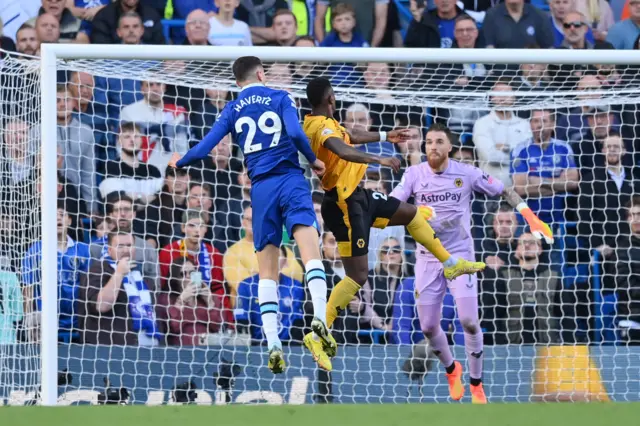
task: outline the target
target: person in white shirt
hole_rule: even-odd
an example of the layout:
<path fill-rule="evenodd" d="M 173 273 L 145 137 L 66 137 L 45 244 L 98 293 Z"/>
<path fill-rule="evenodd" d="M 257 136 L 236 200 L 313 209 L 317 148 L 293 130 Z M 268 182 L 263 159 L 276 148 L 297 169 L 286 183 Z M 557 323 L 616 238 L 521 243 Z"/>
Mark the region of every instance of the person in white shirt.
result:
<path fill-rule="evenodd" d="M 473 128 L 473 139 L 480 168 L 488 174 L 504 182 L 507 186 L 511 184 L 511 179 L 509 171 L 510 159 L 510 153 L 513 148 L 532 137 L 529 121 L 518 117 L 510 108 L 515 104 L 515 97 L 507 95 L 496 95 L 490 97 L 490 103 L 493 108 L 491 112 L 477 120 Z M 513 90 L 509 80 L 501 79 L 492 88 L 492 92 L 512 92 Z"/>
<path fill-rule="evenodd" d="M 240 2 L 239 0 L 215 0 L 215 4 L 219 9 L 218 14 L 210 18 L 209 44 L 220 46 L 252 46 L 251 32 L 248 25 L 244 22 L 234 19 L 234 13 Z"/>

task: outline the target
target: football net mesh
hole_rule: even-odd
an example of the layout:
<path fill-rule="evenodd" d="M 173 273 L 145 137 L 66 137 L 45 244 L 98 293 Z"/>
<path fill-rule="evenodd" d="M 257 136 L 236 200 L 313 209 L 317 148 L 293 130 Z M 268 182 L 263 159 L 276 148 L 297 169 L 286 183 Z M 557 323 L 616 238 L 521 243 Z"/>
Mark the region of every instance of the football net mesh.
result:
<path fill-rule="evenodd" d="M 105 60 L 58 61 L 57 119 L 58 177 L 59 358 L 61 403 L 126 399 L 132 403 L 225 402 L 448 402 L 445 376 L 423 340 L 414 304 L 413 283 L 416 245 L 400 227 L 372 231 L 370 241 L 370 282 L 341 315 L 334 332 L 342 346 L 331 375 L 319 371 L 300 345 L 312 317 L 295 244 L 285 235 L 286 257 L 281 259 L 279 332 L 287 346 L 288 374 L 275 377 L 267 370 L 257 297 L 257 261 L 251 241 L 250 183 L 242 167 L 242 152 L 228 140 L 215 149 L 207 160 L 183 173 L 166 169 L 171 152 L 184 153 L 207 133 L 223 106 L 238 93 L 229 62 Z M 619 332 L 614 318 L 634 318 L 616 294 L 626 280 L 613 267 L 609 287 L 599 276 L 604 268 L 592 259 L 593 248 L 630 235 L 626 215 L 599 217 L 591 211 L 620 209 L 629 199 L 628 185 L 619 197 L 602 197 L 605 185 L 600 168 L 608 161 L 634 167 L 638 153 L 635 149 L 638 91 L 635 67 L 531 65 L 527 66 L 357 63 L 268 63 L 269 86 L 289 90 L 299 103 L 301 118 L 310 111 L 305 99 L 306 82 L 321 75 L 334 83 L 340 121 L 349 129 L 384 130 L 410 126 L 415 137 L 405 144 L 375 143 L 359 147 L 371 153 L 400 156 L 404 168 L 424 162 L 424 132 L 433 121 L 447 124 L 457 136 L 453 157 L 478 166 L 510 186 L 532 132 L 531 117 L 538 123 L 537 136 L 551 133 L 566 154 L 534 159 L 523 173 L 558 178 L 570 168 L 579 168 L 582 186 L 528 182 L 546 197 L 529 199 L 553 225 L 556 243 L 524 254 L 517 241 L 526 229 L 519 216 L 500 206 L 500 200 L 477 195 L 472 203 L 472 238 L 477 257 L 491 265 L 479 279 L 481 324 L 485 337 L 484 383 L 492 401 L 529 401 L 537 398 L 594 399 L 634 399 L 628 387 L 632 355 L 619 348 L 589 354 L 584 345 L 626 342 L 630 334 Z M 2 102 L 2 161 L 0 323 L 0 401 L 20 405 L 32 400 L 39 387 L 39 316 L 40 212 L 38 195 L 40 99 L 38 58 L 6 56 L 0 70 Z M 442 325 L 459 360 L 464 361 L 464 336 L 450 293 L 446 293 Z M 402 175 L 371 166 L 363 185 L 388 195 Z M 331 288 L 344 274 L 333 238 L 325 234 L 321 240 Z M 103 292 L 117 268 L 127 279 L 111 299 Z M 598 366 L 618 369 L 602 378 L 609 393 L 589 380 Z M 622 135 L 622 146 L 610 148 L 610 157 L 599 154 L 607 135 Z M 570 384 L 561 385 L 560 364 L 581 376 Z M 308 173 L 314 191 L 321 197 L 319 182 Z M 535 111 L 542 109 L 554 111 L 550 117 Z M 115 227 L 124 233 L 107 238 Z M 534 268 L 520 266 L 525 257 Z"/>

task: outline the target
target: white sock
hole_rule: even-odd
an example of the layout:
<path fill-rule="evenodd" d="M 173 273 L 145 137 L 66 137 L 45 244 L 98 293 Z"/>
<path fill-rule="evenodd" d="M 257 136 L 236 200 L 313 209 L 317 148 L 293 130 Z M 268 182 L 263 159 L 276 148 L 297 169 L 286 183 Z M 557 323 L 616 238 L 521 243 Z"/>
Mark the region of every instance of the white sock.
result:
<path fill-rule="evenodd" d="M 314 316 L 321 320 L 326 325 L 327 286 L 324 266 L 321 260 L 317 259 L 312 259 L 305 266 L 306 273 L 305 276 L 311 297 L 313 306 Z"/>
<path fill-rule="evenodd" d="M 268 348 L 270 349 L 274 346 L 283 347 L 278 336 L 278 322 L 277 318 L 278 314 L 278 300 L 277 283 L 272 280 L 260 279 L 258 286 L 258 301 L 260 305 L 263 332 L 267 340 Z"/>

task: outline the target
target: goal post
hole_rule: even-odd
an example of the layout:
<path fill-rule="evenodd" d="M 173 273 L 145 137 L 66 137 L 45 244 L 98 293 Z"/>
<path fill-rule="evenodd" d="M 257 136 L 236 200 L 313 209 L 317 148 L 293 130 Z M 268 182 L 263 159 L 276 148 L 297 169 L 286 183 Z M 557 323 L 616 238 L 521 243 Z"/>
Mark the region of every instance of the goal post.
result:
<path fill-rule="evenodd" d="M 377 62 L 408 64 L 525 64 L 555 64 L 564 65 L 585 64 L 640 65 L 640 51 L 468 49 L 311 48 L 279 47 L 199 47 L 187 46 L 42 44 L 40 52 L 42 190 L 41 197 L 42 265 L 41 392 L 42 405 L 56 405 L 58 400 L 58 348 L 57 267 L 56 224 L 56 160 L 56 72 L 60 69 L 73 70 L 75 61 L 82 63 L 79 69 L 88 70 L 92 61 L 97 61 L 97 71 L 106 69 L 103 60 L 130 61 L 134 74 L 125 69 L 115 74 L 129 73 L 128 78 L 140 80 L 153 77 L 153 72 L 140 76 L 135 73 L 137 61 L 199 61 L 228 63 L 242 56 L 253 55 L 270 62 L 358 63 Z M 445 106 L 461 102 L 467 97 L 485 99 L 488 93 L 453 93 L 426 85 L 422 92 L 415 93 L 415 85 L 408 84 L 397 92 L 404 96 L 402 103 L 427 102 L 436 98 Z M 603 99 L 603 104 L 624 103 L 640 103 L 640 90 L 622 88 L 615 101 Z M 347 99 L 366 98 L 372 94 L 358 88 L 336 89 Z M 569 91 L 569 95 L 559 94 L 558 105 L 583 105 L 592 101 L 573 101 L 575 92 Z M 236 90 L 227 72 L 221 77 L 229 90 Z M 541 95 L 534 91 L 521 94 L 526 98 Z M 202 80 L 191 84 L 200 87 L 207 87 L 207 82 Z M 189 86 L 189 81 L 181 80 L 181 84 Z M 544 105 L 552 105 L 555 101 L 545 101 Z M 529 103 L 522 109 L 534 109 Z M 298 85 L 295 90 L 300 94 L 302 86 Z M 545 96 L 557 94 L 545 91 Z M 164 75 L 165 80 L 173 76 Z M 454 100 L 443 99 L 449 96 Z"/>

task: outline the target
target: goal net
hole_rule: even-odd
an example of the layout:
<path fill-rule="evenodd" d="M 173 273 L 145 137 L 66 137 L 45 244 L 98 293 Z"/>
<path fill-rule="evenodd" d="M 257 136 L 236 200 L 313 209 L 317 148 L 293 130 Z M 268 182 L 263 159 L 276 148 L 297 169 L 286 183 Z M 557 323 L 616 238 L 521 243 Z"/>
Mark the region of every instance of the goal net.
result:
<path fill-rule="evenodd" d="M 534 241 L 522 217 L 501 198 L 477 194 L 459 211 L 471 210 L 470 236 L 460 232 L 488 267 L 478 278 L 480 326 L 484 336 L 483 382 L 490 401 L 585 400 L 637 400 L 637 390 L 639 297 L 636 291 L 640 205 L 634 206 L 640 150 L 637 141 L 639 91 L 636 65 L 622 65 L 620 52 L 594 52 L 587 58 L 581 52 L 511 51 L 500 54 L 411 50 L 401 52 L 370 49 L 249 49 L 237 52 L 178 49 L 164 58 L 152 45 L 101 55 L 79 46 L 60 48 L 56 59 L 48 45 L 42 59 L 4 54 L 0 76 L 2 138 L 0 226 L 0 404 L 22 405 L 39 402 L 41 383 L 58 404 L 106 403 L 159 404 L 450 402 L 444 370 L 421 331 L 415 297 L 416 244 L 400 226 L 370 232 L 369 281 L 340 315 L 333 332 L 340 344 L 331 375 L 319 370 L 300 342 L 309 329 L 312 312 L 297 248 L 286 232 L 281 257 L 279 335 L 286 344 L 287 372 L 276 377 L 267 370 L 257 296 L 257 259 L 253 250 L 249 178 L 243 169 L 243 151 L 228 137 L 202 163 L 183 171 L 166 167 L 172 152 L 184 153 L 207 133 L 225 104 L 238 95 L 229 60 L 247 53 L 264 58 L 269 86 L 289 91 L 298 104 L 301 119 L 310 112 L 305 93 L 306 83 L 317 76 L 333 81 L 339 121 L 350 131 L 408 128 L 413 138 L 402 144 L 379 142 L 357 147 L 375 155 L 399 157 L 403 166 L 399 174 L 371 164 L 362 185 L 386 195 L 398 185 L 406 168 L 426 162 L 424 135 L 433 122 L 447 125 L 454 135 L 451 158 L 474 166 L 517 191 L 554 231 L 552 246 Z M 441 324 L 456 358 L 465 365 L 465 383 L 469 383 L 464 331 L 449 290 L 443 301 Z M 345 275 L 333 234 L 324 231 L 320 241 L 330 288 Z M 52 158 L 57 157 L 57 201 L 41 205 L 39 188 L 56 180 Z M 307 171 L 318 213 L 323 194 L 318 181 Z M 459 219 L 436 220 L 434 229 L 466 227 Z M 43 259 L 56 259 L 57 274 L 46 274 Z M 42 327 L 55 327 L 58 340 L 43 332 Z M 446 199 L 436 191 L 419 196 Z M 58 301 L 41 297 L 45 287 Z"/>

